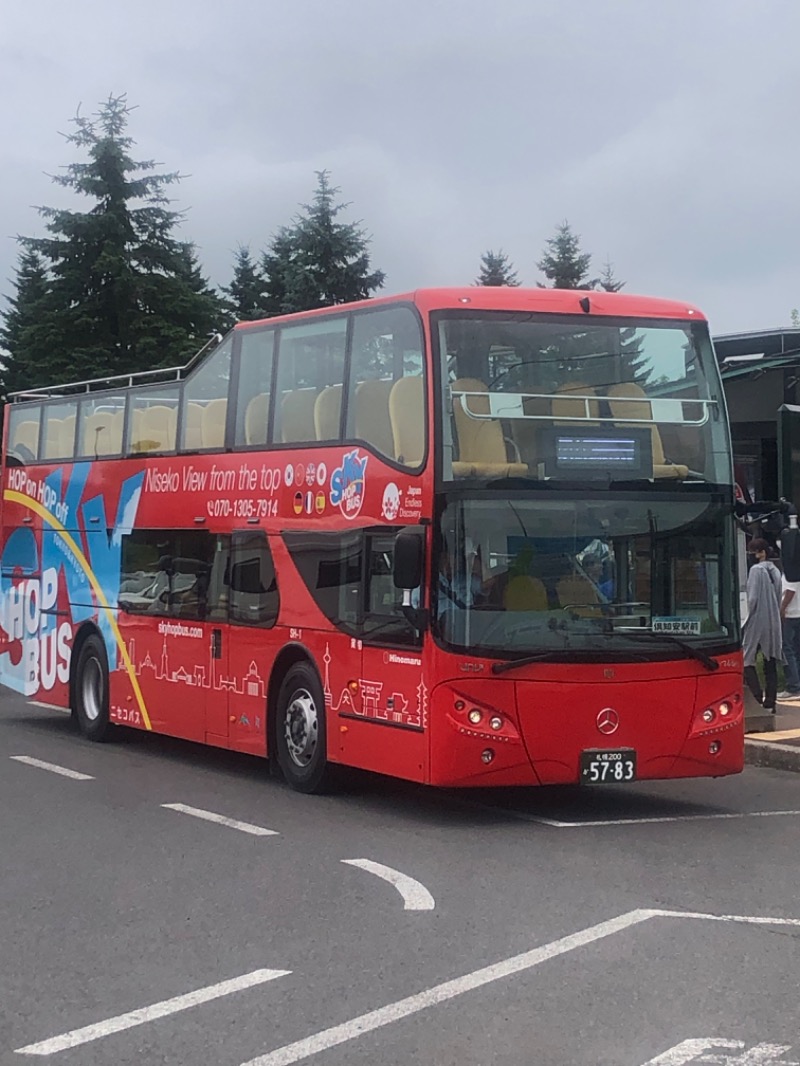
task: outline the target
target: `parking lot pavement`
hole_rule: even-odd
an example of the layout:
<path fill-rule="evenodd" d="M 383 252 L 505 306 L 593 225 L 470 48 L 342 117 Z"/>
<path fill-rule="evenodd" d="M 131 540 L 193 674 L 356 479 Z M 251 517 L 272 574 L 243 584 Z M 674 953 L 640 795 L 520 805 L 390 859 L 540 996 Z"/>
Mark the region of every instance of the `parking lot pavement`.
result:
<path fill-rule="evenodd" d="M 268 779 L 263 761 L 144 734 L 121 734 L 118 743 L 92 746 L 73 733 L 68 717 L 0 696 L 0 893 L 0 1064 L 35 1061 L 42 1055 L 65 1066 L 164 1062 L 213 1066 L 308 1061 L 319 1063 L 545 1064 L 646 1063 L 682 1045 L 667 1066 L 684 1060 L 686 1040 L 721 1037 L 746 1054 L 760 1042 L 790 1048 L 798 1030 L 794 1005 L 798 927 L 663 916 L 655 910 L 792 919 L 799 872 L 796 778 L 779 772 L 753 769 L 736 778 L 611 788 L 444 793 L 358 774 L 340 796 L 303 797 Z"/>

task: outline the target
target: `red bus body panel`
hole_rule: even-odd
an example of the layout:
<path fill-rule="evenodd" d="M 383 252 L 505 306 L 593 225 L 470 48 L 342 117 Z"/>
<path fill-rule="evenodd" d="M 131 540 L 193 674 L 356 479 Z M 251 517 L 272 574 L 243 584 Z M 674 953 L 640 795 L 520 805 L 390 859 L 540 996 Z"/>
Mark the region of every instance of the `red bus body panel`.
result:
<path fill-rule="evenodd" d="M 2 624 L 0 628 L 0 682 L 51 706 L 70 707 L 71 651 L 84 626 L 98 627 L 109 650 L 111 721 L 262 756 L 267 754 L 267 713 L 274 694 L 276 661 L 288 653 L 306 656 L 317 668 L 324 695 L 330 761 L 438 786 L 576 784 L 581 750 L 635 747 L 639 778 L 710 776 L 739 772 L 743 764 L 742 656 L 719 656 L 720 669 L 710 674 L 695 660 L 603 665 L 538 663 L 493 676 L 492 661 L 445 652 L 426 634 L 421 648 L 370 646 L 336 628 L 323 616 L 296 568 L 282 535 L 286 531 L 427 525 L 429 569 L 434 499 L 434 385 L 427 373 L 428 460 L 419 474 L 399 469 L 359 443 L 281 447 L 270 450 L 5 466 L 2 511 Z M 220 534 L 259 528 L 267 533 L 278 579 L 280 610 L 276 626 L 263 628 L 127 613 L 117 609 L 120 537 L 131 529 L 201 529 Z M 423 318 L 429 351 L 427 312 L 447 307 L 579 313 L 580 292 L 469 289 L 427 291 L 363 304 L 371 308 L 402 301 L 415 303 Z M 592 292 L 591 314 L 703 319 L 687 304 Z M 350 459 L 364 464 L 360 489 L 334 501 L 333 478 Z M 709 705 L 730 699 L 735 712 L 712 728 L 699 717 Z M 613 737 L 598 732 L 598 714 L 610 706 L 619 718 Z M 481 724 L 469 723 L 468 711 L 481 710 Z M 488 727 L 494 713 L 503 719 L 500 730 Z M 715 755 L 708 751 L 713 740 L 722 744 Z"/>

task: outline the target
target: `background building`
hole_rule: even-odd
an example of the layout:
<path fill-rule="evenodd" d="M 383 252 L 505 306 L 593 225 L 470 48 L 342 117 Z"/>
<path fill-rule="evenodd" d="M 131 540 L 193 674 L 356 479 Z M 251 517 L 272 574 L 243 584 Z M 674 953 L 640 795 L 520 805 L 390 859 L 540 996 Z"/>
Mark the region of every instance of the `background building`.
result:
<path fill-rule="evenodd" d="M 736 480 L 746 499 L 776 500 L 782 495 L 800 506 L 800 343 L 800 326 L 719 336 L 714 338 L 715 351 L 721 370 L 731 424 Z"/>

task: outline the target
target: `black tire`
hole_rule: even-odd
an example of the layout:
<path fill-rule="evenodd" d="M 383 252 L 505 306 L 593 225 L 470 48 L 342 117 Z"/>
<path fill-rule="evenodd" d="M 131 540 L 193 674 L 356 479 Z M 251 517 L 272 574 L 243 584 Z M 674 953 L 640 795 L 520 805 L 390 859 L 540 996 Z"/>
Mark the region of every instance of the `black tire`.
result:
<path fill-rule="evenodd" d="M 109 719 L 108 676 L 107 654 L 103 643 L 99 636 L 91 634 L 80 647 L 74 682 L 73 713 L 81 732 L 87 739 L 98 742 L 107 739 L 114 727 Z"/>
<path fill-rule="evenodd" d="M 275 730 L 275 742 L 278 765 L 287 783 L 297 791 L 305 793 L 321 793 L 331 786 L 332 769 L 327 759 L 326 711 L 323 692 L 317 673 L 308 662 L 299 662 L 291 667 L 284 678 L 279 691 L 276 709 Z"/>

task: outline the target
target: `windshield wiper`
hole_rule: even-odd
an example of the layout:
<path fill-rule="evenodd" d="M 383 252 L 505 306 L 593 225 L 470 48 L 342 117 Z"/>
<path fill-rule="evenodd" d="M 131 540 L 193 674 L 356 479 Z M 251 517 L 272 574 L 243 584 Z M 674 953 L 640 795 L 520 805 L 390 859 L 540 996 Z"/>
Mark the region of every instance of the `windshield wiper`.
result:
<path fill-rule="evenodd" d="M 499 674 L 509 670 L 543 660 L 552 659 L 554 655 L 560 655 L 560 650 L 553 650 L 532 654 L 518 659 L 493 664 L 492 671 L 495 674 Z"/>
<path fill-rule="evenodd" d="M 719 663 L 704 651 L 677 637 L 672 634 L 647 632 L 627 632 L 623 635 L 634 640 L 657 642 L 666 641 L 682 649 L 688 657 L 695 659 L 704 665 L 706 669 L 712 672 L 719 669 Z"/>

